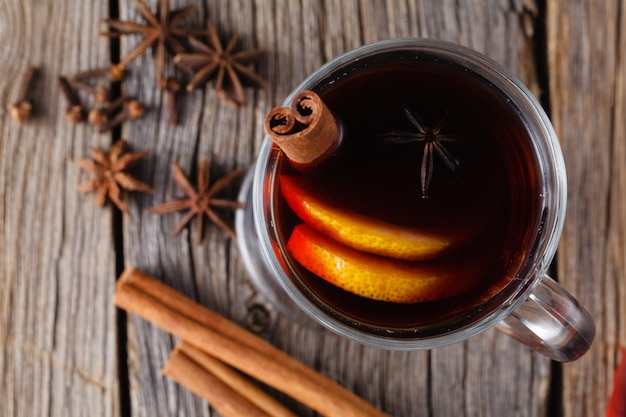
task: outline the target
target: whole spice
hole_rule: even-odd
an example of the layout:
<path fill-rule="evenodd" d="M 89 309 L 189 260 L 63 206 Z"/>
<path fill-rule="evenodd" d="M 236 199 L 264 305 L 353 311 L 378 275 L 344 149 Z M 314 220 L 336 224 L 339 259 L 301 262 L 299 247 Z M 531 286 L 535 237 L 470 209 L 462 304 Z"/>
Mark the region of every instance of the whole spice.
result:
<path fill-rule="evenodd" d="M 241 374 L 223 362 L 209 354 L 191 345 L 183 340 L 174 348 L 168 362 L 163 369 L 164 375 L 171 376 L 175 374 L 186 377 L 186 372 L 179 370 L 176 361 L 177 357 L 183 356 L 194 362 L 194 367 L 202 369 L 204 374 L 210 374 L 220 382 L 229 387 L 232 391 L 231 403 L 245 400 L 250 402 L 273 417 L 295 417 L 295 415 L 284 406 Z M 213 395 L 213 385 L 210 390 L 203 390 L 198 394 L 201 396 Z M 189 382 L 190 388 L 196 386 L 198 381 L 193 378 L 187 378 Z M 213 405 L 212 400 L 206 400 Z"/>
<path fill-rule="evenodd" d="M 106 77 L 109 81 L 114 82 L 119 82 L 123 77 L 124 69 L 118 64 L 114 64 L 109 67 L 99 68 L 82 71 L 73 74 L 69 78 L 73 80 L 83 80 L 91 78 L 97 78 Z"/>
<path fill-rule="evenodd" d="M 118 64 L 112 64 L 110 68 L 109 76 L 109 80 L 112 82 L 117 82 L 121 81 L 124 77 L 124 68 L 122 65 Z"/>
<path fill-rule="evenodd" d="M 85 91 L 89 94 L 93 95 L 94 99 L 96 103 L 104 103 L 109 101 L 110 93 L 108 88 L 100 85 L 94 86 L 90 85 L 79 79 L 67 78 L 67 80 L 71 87 L 77 90 Z"/>
<path fill-rule="evenodd" d="M 120 60 L 119 64 L 121 68 L 125 68 L 135 59 L 143 54 L 149 47 L 155 47 L 155 77 L 158 83 L 162 79 L 166 60 L 166 45 L 175 53 L 181 53 L 185 50 L 176 37 L 194 36 L 202 31 L 180 27 L 182 22 L 191 15 L 199 11 L 199 7 L 195 5 L 172 11 L 169 10 L 169 0 L 160 0 L 158 13 L 153 13 L 144 0 L 133 0 L 133 4 L 141 16 L 146 20 L 147 24 L 143 24 L 135 22 L 107 19 L 102 21 L 114 30 L 109 32 L 101 33 L 101 35 L 113 37 L 123 35 L 141 34 L 144 38 L 142 42 Z"/>
<path fill-rule="evenodd" d="M 169 77 L 169 78 L 161 80 L 161 88 L 164 92 L 166 96 L 167 105 L 168 113 L 168 120 L 170 125 L 174 126 L 178 125 L 178 115 L 176 109 L 176 96 L 179 91 L 181 87 L 179 82 L 173 77 Z"/>
<path fill-rule="evenodd" d="M 176 349 L 170 357 L 163 370 L 163 374 L 171 378 L 176 382 L 187 387 L 195 394 L 203 398 L 221 415 L 225 417 L 271 417 L 271 415 L 266 413 L 261 410 L 254 404 L 240 395 L 214 375 L 204 369 L 185 354 Z"/>
<path fill-rule="evenodd" d="M 174 58 L 174 63 L 186 71 L 195 74 L 185 89 L 190 92 L 214 77 L 214 86 L 219 96 L 231 105 L 235 107 L 245 104 L 245 95 L 243 89 L 242 80 L 248 81 L 265 89 L 268 83 L 247 67 L 247 64 L 265 54 L 265 49 L 253 49 L 233 52 L 238 38 L 236 34 L 232 36 L 226 47 L 222 47 L 221 41 L 214 26 L 207 21 L 207 31 L 208 45 L 190 36 L 189 42 L 195 52 L 191 53 L 178 53 Z"/>
<path fill-rule="evenodd" d="M 107 106 L 103 108 L 99 108 L 93 109 L 89 112 L 88 117 L 88 122 L 93 125 L 100 126 L 107 123 L 113 113 L 119 110 L 128 99 L 128 96 L 120 96 L 112 102 Z"/>
<path fill-rule="evenodd" d="M 455 142 L 460 139 L 453 135 L 445 135 L 440 133 L 455 112 L 447 112 L 433 127 L 429 127 L 422 122 L 418 115 L 408 109 L 404 109 L 405 114 L 409 122 L 416 128 L 417 132 L 397 131 L 391 131 L 382 135 L 383 140 L 390 143 L 401 144 L 414 143 L 416 142 L 424 144 L 424 148 L 421 166 L 421 190 L 423 198 L 428 198 L 428 188 L 432 178 L 434 167 L 434 154 L 438 155 L 442 162 L 454 173 L 460 173 L 460 163 L 443 145 L 444 142 Z"/>
<path fill-rule="evenodd" d="M 108 120 L 104 123 L 100 125 L 99 130 L 100 133 L 104 133 L 109 131 L 115 127 L 121 124 L 127 120 L 135 120 L 141 118 L 145 113 L 145 108 L 144 104 L 139 101 L 134 99 L 133 99 L 123 101 L 122 110 L 113 117 Z"/>
<path fill-rule="evenodd" d="M 312 91 L 306 90 L 297 93 L 292 102 L 290 108 L 278 107 L 270 110 L 265 119 L 265 131 L 280 148 L 295 167 L 303 170 L 313 167 L 322 162 L 329 155 L 337 149 L 340 143 L 340 132 L 339 127 L 333 115 L 318 95 Z"/>
<path fill-rule="evenodd" d="M 75 124 L 81 122 L 83 119 L 83 109 L 79 101 L 66 78 L 60 75 L 58 79 L 62 94 L 64 97 L 67 103 L 65 114 L 65 119 L 71 123 Z"/>
<path fill-rule="evenodd" d="M 236 239 L 235 231 L 215 213 L 214 207 L 229 209 L 237 209 L 245 207 L 245 204 L 238 202 L 213 197 L 242 172 L 241 168 L 218 180 L 209 188 L 209 168 L 208 159 L 204 158 L 199 165 L 198 176 L 198 191 L 193 187 L 177 162 L 173 163 L 172 170 L 175 182 L 188 198 L 173 200 L 151 208 L 147 213 L 154 214 L 162 214 L 184 210 L 189 210 L 175 228 L 172 234 L 174 236 L 178 235 L 189 221 L 195 216 L 197 220 L 197 234 L 196 243 L 200 244 L 202 240 L 203 224 L 203 219 L 205 215 L 229 234 L 231 238 Z"/>
<path fill-rule="evenodd" d="M 90 179 L 80 184 L 76 190 L 80 192 L 95 192 L 95 203 L 96 207 L 102 207 L 108 197 L 122 212 L 127 213 L 127 206 L 121 195 L 121 189 L 153 193 L 153 189 L 146 184 L 134 178 L 125 171 L 146 155 L 147 151 L 128 153 L 124 152 L 126 144 L 125 140 L 121 139 L 114 144 L 108 153 L 96 148 L 90 147 L 89 152 L 94 159 L 81 159 L 76 161 L 79 167 L 89 173 L 95 174 L 95 178 Z"/>
<path fill-rule="evenodd" d="M 296 417 L 293 413 L 234 369 L 207 353 L 194 347 L 187 342 L 181 341 L 174 349 L 167 363 L 163 369 L 163 374 L 170 377 L 207 400 L 209 404 L 223 414 L 227 416 L 231 408 L 243 403 L 248 402 L 256 407 L 243 413 L 235 413 L 231 415 L 241 415 L 247 417 L 249 413 L 262 411 L 273 417 Z"/>
<path fill-rule="evenodd" d="M 281 391 L 315 410 L 321 415 L 349 417 L 381 417 L 389 416 L 346 389 L 232 322 L 204 307 L 136 269 L 126 269 L 117 281 L 114 302 L 118 307 L 138 315 L 180 338 L 194 347 L 247 374 Z"/>
<path fill-rule="evenodd" d="M 30 85 L 36 70 L 33 66 L 28 66 L 23 72 L 20 78 L 16 100 L 11 106 L 10 110 L 10 114 L 13 120 L 20 124 L 30 119 L 32 111 L 32 105 L 27 97 Z"/>

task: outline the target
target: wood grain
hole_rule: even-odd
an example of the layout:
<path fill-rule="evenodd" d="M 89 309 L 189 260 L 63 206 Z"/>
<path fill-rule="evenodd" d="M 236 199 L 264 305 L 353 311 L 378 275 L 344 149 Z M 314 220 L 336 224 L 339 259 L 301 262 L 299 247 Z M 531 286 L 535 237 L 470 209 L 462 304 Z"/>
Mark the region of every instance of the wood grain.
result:
<path fill-rule="evenodd" d="M 563 239 L 559 251 L 558 273 L 560 281 L 588 308 L 595 320 L 597 328 L 596 339 L 591 351 L 579 361 L 563 366 L 563 400 L 565 416 L 604 415 L 618 353 L 618 343 L 626 343 L 626 285 L 625 272 L 626 201 L 623 196 L 626 190 L 626 150 L 623 138 L 626 134 L 626 108 L 624 102 L 626 96 L 624 52 L 626 48 L 626 34 L 624 30 L 626 11 L 623 2 L 609 1 L 598 4 L 586 1 L 578 2 L 548 1 L 548 32 L 550 87 L 553 122 L 562 144 L 568 171 L 568 207 Z"/>
<path fill-rule="evenodd" d="M 168 126 L 165 98 L 155 84 L 150 54 L 133 63 L 121 89 L 149 106 L 145 119 L 125 124 L 122 133 L 132 150 L 150 150 L 133 174 L 155 187 L 155 195 L 129 194 L 129 211 L 120 224 L 110 205 L 95 209 L 92 195 L 79 195 L 73 188 L 87 177 L 72 161 L 87 156 L 88 145 L 108 149 L 115 136 L 98 134 L 89 125 L 69 125 L 63 118 L 65 103 L 58 90 L 57 76 L 110 64 L 109 41 L 96 35 L 100 20 L 109 14 L 108 2 L 82 2 L 75 0 L 0 0 L 0 102 L 0 396 L 0 416 L 211 416 L 218 415 L 201 400 L 159 374 L 175 342 L 170 336 L 134 317 L 127 318 L 127 340 L 118 359 L 116 312 L 111 303 L 117 260 L 142 269 L 195 299 L 261 334 L 264 338 L 395 416 L 546 416 L 555 411 L 565 416 L 603 415 L 620 344 L 626 344 L 626 199 L 626 141 L 626 60 L 626 7 L 619 1 L 548 1 L 544 12 L 531 0 L 428 1 L 424 0 L 170 0 L 174 9 L 199 2 L 202 11 L 187 22 L 198 27 L 210 17 L 224 40 L 239 32 L 238 48 L 267 48 L 268 54 L 259 66 L 260 74 L 270 82 L 267 90 L 246 89 L 247 105 L 235 110 L 222 102 L 211 88 L 179 96 L 180 127 Z M 171 178 L 171 164 L 176 161 L 195 180 L 198 162 L 206 156 L 210 158 L 212 181 L 238 167 L 250 167 L 263 139 L 262 123 L 267 111 L 283 100 L 300 81 L 326 61 L 365 43 L 407 35 L 439 38 L 470 46 L 498 61 L 527 84 L 537 96 L 550 97 L 551 116 L 563 146 L 569 177 L 568 212 L 556 270 L 558 280 L 590 309 L 598 327 L 598 337 L 590 353 L 574 364 L 562 365 L 562 388 L 550 362 L 492 329 L 458 345 L 427 352 L 387 352 L 351 343 L 320 328 L 299 325 L 278 313 L 250 283 L 236 244 L 216 226 L 205 224 L 203 244 L 195 246 L 196 225 L 194 221 L 176 238 L 169 236 L 182 214 L 148 215 L 145 209 L 182 195 Z M 7 109 L 15 98 L 19 73 L 29 64 L 40 68 L 33 84 L 35 115 L 29 123 L 19 126 L 10 119 Z M 128 359 L 130 404 L 121 404 L 119 362 Z M 540 83 L 541 29 L 546 24 L 548 85 Z M 113 0 L 123 19 L 142 21 L 130 0 Z M 311 411 L 278 393 L 269 391 L 299 415 L 313 416 Z M 131 35 L 120 40 L 123 54 L 140 40 Z M 184 76 L 169 63 L 166 74 Z M 237 184 L 223 194 L 235 198 Z M 153 10 L 158 0 L 148 1 Z"/>
<path fill-rule="evenodd" d="M 225 40 L 236 31 L 240 34 L 239 48 L 264 47 L 270 52 L 259 69 L 271 87 L 266 91 L 247 90 L 248 104 L 236 111 L 218 100 L 213 89 L 183 97 L 182 127 L 172 128 L 167 125 L 150 70 L 135 73 L 126 84 L 127 91 L 147 102 L 153 110 L 141 123 L 127 124 L 123 133 L 136 148 L 152 148 L 150 162 L 141 166 L 144 179 L 152 179 L 157 193 L 136 198 L 125 226 L 126 264 L 142 268 L 203 303 L 245 325 L 259 308 L 269 314 L 270 322 L 258 329 L 274 344 L 336 380 L 394 416 L 499 415 L 537 416 L 545 414 L 550 376 L 549 362 L 496 332 L 488 332 L 467 343 L 431 352 L 391 352 L 360 346 L 322 330 L 302 328 L 277 314 L 249 284 L 235 244 L 216 227 L 208 225 L 202 245 L 194 246 L 195 223 L 175 239 L 167 235 L 181 215 L 156 218 L 144 214 L 145 208 L 181 194 L 173 186 L 168 166 L 178 160 L 187 172 L 193 172 L 202 156 L 210 156 L 214 178 L 253 161 L 260 144 L 264 114 L 281 101 L 308 74 L 324 62 L 363 44 L 398 36 L 427 36 L 455 41 L 485 52 L 525 80 L 536 92 L 538 88 L 533 46 L 534 9 L 519 3 L 504 7 L 497 2 L 476 2 L 466 5 L 455 2 L 283 1 L 246 2 L 208 2 L 202 12 L 211 18 Z M 173 345 L 170 337 L 131 317 L 129 335 L 133 415 L 210 415 L 200 402 L 157 374 Z M 282 399 L 300 415 L 314 415 L 289 399 Z M 122 16 L 132 19 L 138 18 L 128 2 L 123 2 Z M 151 68 L 150 58 L 142 58 L 136 67 Z M 133 46 L 132 40 L 122 42 L 122 52 Z M 190 2 L 175 2 L 176 8 Z M 501 383 L 514 379 L 516 384 Z"/>
<path fill-rule="evenodd" d="M 0 28 L 2 41 L 0 89 L 2 108 L 0 112 L 0 285 L 0 414 L 4 416 L 84 415 L 115 416 L 120 414 L 115 310 L 110 302 L 115 276 L 115 256 L 112 238 L 112 209 L 94 209 L 92 196 L 80 196 L 73 190 L 85 177 L 72 160 L 86 156 L 88 146 L 108 147 L 110 136 L 95 135 L 90 127 L 69 125 L 63 118 L 64 103 L 58 89 L 57 76 L 82 69 L 109 64 L 108 50 L 95 35 L 96 23 L 107 10 L 103 3 L 85 3 L 25 1 L 21 2 L 3 1 L 0 7 Z M 19 126 L 10 119 L 6 110 L 15 97 L 19 75 L 29 64 L 38 68 L 29 96 L 34 105 L 34 116 L 30 122 Z"/>

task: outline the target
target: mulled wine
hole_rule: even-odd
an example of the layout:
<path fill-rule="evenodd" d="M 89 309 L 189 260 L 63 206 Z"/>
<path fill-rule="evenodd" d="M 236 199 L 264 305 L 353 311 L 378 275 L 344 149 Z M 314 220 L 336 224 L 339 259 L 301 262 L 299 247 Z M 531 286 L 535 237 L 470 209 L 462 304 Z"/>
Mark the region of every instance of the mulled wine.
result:
<path fill-rule="evenodd" d="M 275 191 L 270 209 L 277 245 L 275 249 L 293 283 L 314 304 L 332 318 L 369 333 L 398 337 L 426 336 L 462 326 L 481 313 L 496 294 L 516 283 L 516 275 L 522 259 L 532 255 L 542 215 L 538 197 L 541 191 L 540 176 L 531 139 L 519 110 L 506 95 L 470 69 L 424 54 L 417 56 L 403 50 L 356 62 L 349 62 L 313 87 L 337 120 L 341 134 L 341 146 L 318 166 L 304 173 L 296 168 L 278 151 L 273 185 Z M 289 241 L 304 227 L 308 233 L 319 234 L 341 253 L 348 246 L 348 253 L 357 257 L 361 269 L 371 263 L 393 282 L 396 270 L 415 271 L 415 279 L 453 277 L 440 287 L 426 285 L 413 296 L 403 298 L 404 289 L 365 291 L 346 284 L 347 277 L 338 284 L 324 275 L 334 268 L 347 270 L 334 258 L 313 251 L 303 258 Z M 324 226 L 308 228 L 307 219 L 291 201 L 309 193 L 331 213 L 316 222 L 344 221 L 334 212 L 348 213 L 346 219 L 347 241 L 325 233 Z M 350 233 L 368 222 L 392 230 L 377 243 L 366 237 L 363 246 L 352 245 Z M 409 254 L 393 249 L 396 235 L 406 230 L 431 242 L 419 249 L 407 244 Z"/>

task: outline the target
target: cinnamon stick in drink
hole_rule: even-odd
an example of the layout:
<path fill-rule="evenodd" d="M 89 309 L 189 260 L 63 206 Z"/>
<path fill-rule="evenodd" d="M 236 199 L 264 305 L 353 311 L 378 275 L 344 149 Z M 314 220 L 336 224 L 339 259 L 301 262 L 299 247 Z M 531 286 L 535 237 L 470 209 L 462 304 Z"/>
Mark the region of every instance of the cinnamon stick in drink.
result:
<path fill-rule="evenodd" d="M 296 168 L 306 170 L 317 165 L 322 162 L 338 148 L 340 141 L 340 128 L 332 113 L 316 93 L 305 89 L 294 96 L 290 108 L 284 107 L 276 107 L 267 114 L 265 121 L 265 131 L 281 149 Z"/>
<path fill-rule="evenodd" d="M 118 281 L 114 301 L 117 306 L 142 317 L 201 350 L 260 381 L 281 391 L 325 416 L 360 417 L 382 417 L 387 415 L 354 394 L 261 339 L 232 322 L 185 297 L 136 269 L 126 269 Z"/>

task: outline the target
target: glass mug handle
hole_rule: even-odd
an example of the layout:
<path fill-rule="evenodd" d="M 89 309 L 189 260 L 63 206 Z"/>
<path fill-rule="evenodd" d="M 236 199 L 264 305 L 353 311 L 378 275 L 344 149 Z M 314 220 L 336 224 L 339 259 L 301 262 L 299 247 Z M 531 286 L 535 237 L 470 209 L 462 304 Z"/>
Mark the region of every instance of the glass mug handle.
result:
<path fill-rule="evenodd" d="M 540 282 L 532 291 L 524 303 L 496 325 L 498 329 L 522 343 L 556 361 L 563 362 L 576 360 L 588 350 L 595 335 L 595 325 L 589 313 L 567 291 L 545 273 Z"/>

